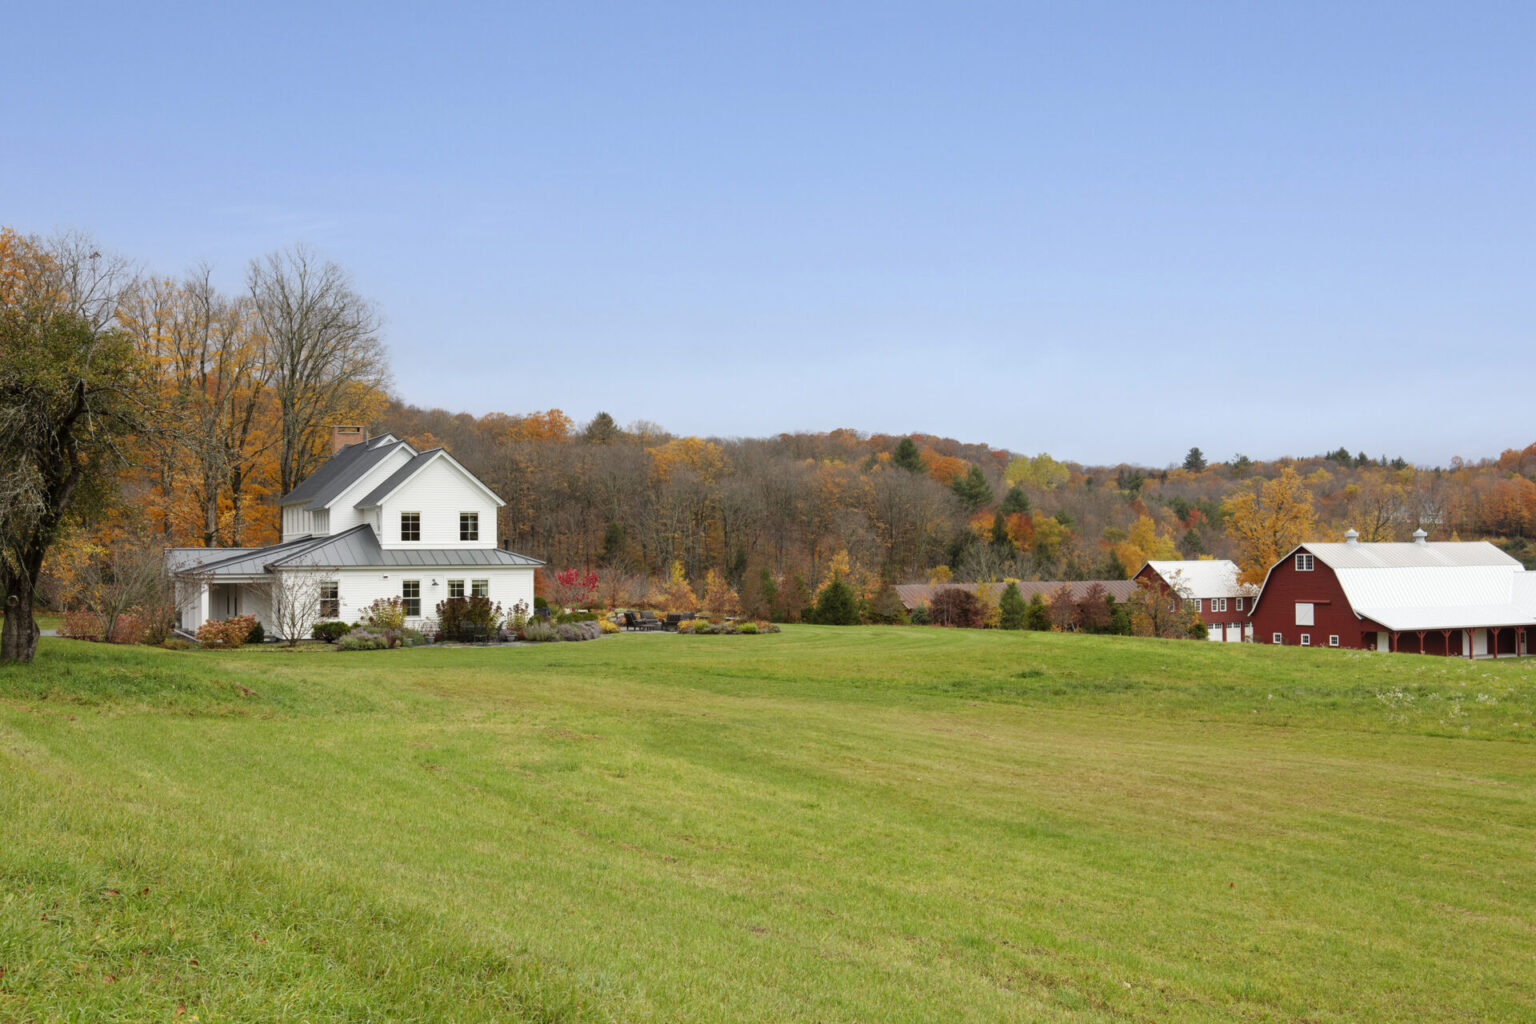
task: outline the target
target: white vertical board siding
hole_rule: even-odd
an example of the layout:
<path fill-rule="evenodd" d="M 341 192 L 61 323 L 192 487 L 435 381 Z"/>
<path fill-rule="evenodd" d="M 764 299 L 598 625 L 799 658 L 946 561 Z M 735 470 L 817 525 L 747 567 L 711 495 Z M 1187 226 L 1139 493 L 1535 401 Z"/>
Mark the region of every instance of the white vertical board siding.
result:
<path fill-rule="evenodd" d="M 369 510 L 359 510 L 354 507 L 358 501 L 364 498 L 413 457 L 406 449 L 397 449 L 391 453 L 339 496 L 330 505 L 329 535 L 338 534 L 369 521 Z"/>
<path fill-rule="evenodd" d="M 293 505 L 282 508 L 282 529 L 281 540 L 286 541 L 296 539 L 312 532 L 309 528 L 309 514 L 304 505 Z"/>
<path fill-rule="evenodd" d="M 436 619 L 436 604 L 448 597 L 447 579 L 464 579 L 468 594 L 471 580 L 483 579 L 488 582 L 490 601 L 501 604 L 504 612 L 508 612 L 520 600 L 532 610 L 534 594 L 532 567 L 481 567 L 392 567 L 386 571 L 378 569 L 347 569 L 330 572 L 319 570 L 321 578 L 338 582 L 341 619 L 347 622 L 356 622 L 372 602 L 381 598 L 400 597 L 402 580 L 419 580 L 421 584 L 421 617 L 410 622 L 413 626 L 423 619 Z"/>
<path fill-rule="evenodd" d="M 428 464 L 381 504 L 381 530 L 377 533 L 384 548 L 464 548 L 491 549 L 495 547 L 497 503 L 444 457 Z M 403 511 L 420 513 L 421 537 L 420 542 L 402 542 L 400 538 L 400 516 Z M 464 512 L 476 512 L 479 517 L 479 538 L 474 541 L 460 541 L 459 536 L 460 514 Z"/>

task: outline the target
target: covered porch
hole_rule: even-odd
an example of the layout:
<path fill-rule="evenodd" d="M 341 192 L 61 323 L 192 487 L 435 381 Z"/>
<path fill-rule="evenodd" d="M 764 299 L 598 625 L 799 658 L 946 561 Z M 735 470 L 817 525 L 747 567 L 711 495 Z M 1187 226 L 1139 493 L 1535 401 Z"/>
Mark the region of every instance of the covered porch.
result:
<path fill-rule="evenodd" d="M 1414 653 L 1474 659 L 1491 659 L 1530 656 L 1531 632 L 1536 626 L 1506 624 L 1502 625 L 1471 626 L 1392 630 L 1382 627 L 1362 633 L 1363 646 L 1383 652 Z"/>
<path fill-rule="evenodd" d="M 266 577 L 242 577 L 201 576 L 189 579 L 180 577 L 177 581 L 177 629 L 193 635 L 203 623 L 212 620 L 221 620 L 241 615 L 253 615 L 269 634 L 273 631 L 271 603 L 271 579 Z"/>

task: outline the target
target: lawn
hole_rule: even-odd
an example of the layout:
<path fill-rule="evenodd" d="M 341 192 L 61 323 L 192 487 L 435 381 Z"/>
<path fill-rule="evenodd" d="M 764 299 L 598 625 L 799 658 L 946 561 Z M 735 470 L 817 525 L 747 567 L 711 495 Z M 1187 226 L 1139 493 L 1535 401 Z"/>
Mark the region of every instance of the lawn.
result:
<path fill-rule="evenodd" d="M 1536 1016 L 1536 664 L 1043 634 L 801 627 L 765 637 L 620 636 L 578 645 L 333 654 L 170 652 L 44 640 L 36 666 L 0 671 L 0 1021 L 242 1020 L 590 1021 L 1529 1020 Z"/>

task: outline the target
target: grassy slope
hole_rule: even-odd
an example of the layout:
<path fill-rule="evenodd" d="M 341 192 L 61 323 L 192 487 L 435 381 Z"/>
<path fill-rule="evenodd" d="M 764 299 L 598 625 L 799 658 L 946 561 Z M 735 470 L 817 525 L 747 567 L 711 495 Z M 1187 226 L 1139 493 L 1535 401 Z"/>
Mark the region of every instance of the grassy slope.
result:
<path fill-rule="evenodd" d="M 1528 972 L 1536 957 L 1536 695 L 1533 665 L 1032 634 L 799 628 L 771 638 L 636 636 L 535 648 L 302 655 L 269 651 L 177 654 L 46 641 L 35 670 L 0 670 L 0 1019 L 137 1020 L 186 1010 L 201 1019 L 591 1020 L 1520 1020 L 1536 1014 Z"/>

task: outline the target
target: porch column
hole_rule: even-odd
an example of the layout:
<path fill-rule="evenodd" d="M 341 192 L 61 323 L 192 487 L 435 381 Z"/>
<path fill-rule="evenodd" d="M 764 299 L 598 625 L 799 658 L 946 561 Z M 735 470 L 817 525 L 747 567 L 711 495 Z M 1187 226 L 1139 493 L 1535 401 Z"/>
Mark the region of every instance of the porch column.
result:
<path fill-rule="evenodd" d="M 1398 641 L 1399 633 L 1396 631 L 1391 631 L 1390 636 L 1391 652 L 1396 653 L 1398 649 Z"/>
<path fill-rule="evenodd" d="M 1498 642 L 1502 627 L 1489 627 L 1489 642 L 1492 659 L 1498 660 Z"/>
<path fill-rule="evenodd" d="M 210 586 L 208 581 L 205 579 L 198 582 L 198 606 L 197 619 L 192 628 L 192 632 L 210 619 Z"/>
<path fill-rule="evenodd" d="M 1450 656 L 1449 641 L 1450 629 L 1442 629 L 1441 632 L 1442 632 L 1444 648 L 1443 652 L 1446 657 Z"/>
<path fill-rule="evenodd" d="M 1421 655 L 1427 653 L 1425 647 L 1425 638 L 1426 630 L 1416 630 L 1420 645 L 1420 651 Z"/>

